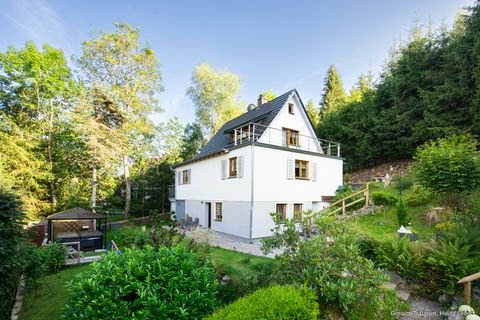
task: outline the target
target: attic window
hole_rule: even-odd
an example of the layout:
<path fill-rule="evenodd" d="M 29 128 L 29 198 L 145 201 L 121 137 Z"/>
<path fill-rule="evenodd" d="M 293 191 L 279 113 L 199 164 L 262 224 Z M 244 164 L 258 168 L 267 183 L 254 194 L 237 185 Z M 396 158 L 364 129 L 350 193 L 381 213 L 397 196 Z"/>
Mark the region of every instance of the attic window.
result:
<path fill-rule="evenodd" d="M 288 110 L 290 114 L 294 114 L 294 105 L 293 103 L 289 103 L 288 106 Z"/>

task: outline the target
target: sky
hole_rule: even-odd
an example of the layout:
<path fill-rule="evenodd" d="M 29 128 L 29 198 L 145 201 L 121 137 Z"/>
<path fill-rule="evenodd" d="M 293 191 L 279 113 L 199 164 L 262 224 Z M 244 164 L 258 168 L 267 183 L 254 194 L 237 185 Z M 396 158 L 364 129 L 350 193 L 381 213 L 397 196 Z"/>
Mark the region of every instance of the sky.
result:
<path fill-rule="evenodd" d="M 8 46 L 23 47 L 26 41 L 32 40 L 38 45 L 46 43 L 63 50 L 67 57 L 81 56 L 81 42 L 91 38 L 93 31 L 113 31 L 115 22 L 126 22 L 141 30 L 141 45 L 149 44 L 160 62 L 165 91 L 159 95 L 159 101 L 165 111 L 153 117 L 156 122 L 165 121 L 176 115 L 185 123 L 194 121 L 194 105 L 184 93 L 191 82 L 192 70 L 200 63 L 208 63 L 218 70 L 226 69 L 239 75 L 242 80 L 241 100 L 245 104 L 256 103 L 259 93 L 270 89 L 278 95 L 296 87 L 304 103 L 311 98 L 317 104 L 322 94 L 325 75 L 329 65 L 334 64 L 338 70 L 347 89 L 351 88 L 357 81 L 360 74 L 371 71 L 377 77 L 394 43 L 407 39 L 409 30 L 417 23 L 436 26 L 445 23 L 451 25 L 456 14 L 463 8 L 473 4 L 474 0 L 404 0 L 398 1 L 348 0 L 298 0 L 294 1 L 278 0 L 243 0 L 239 1 L 207 0 L 150 1 L 146 0 L 0 0 L 0 51 L 6 51 Z"/>

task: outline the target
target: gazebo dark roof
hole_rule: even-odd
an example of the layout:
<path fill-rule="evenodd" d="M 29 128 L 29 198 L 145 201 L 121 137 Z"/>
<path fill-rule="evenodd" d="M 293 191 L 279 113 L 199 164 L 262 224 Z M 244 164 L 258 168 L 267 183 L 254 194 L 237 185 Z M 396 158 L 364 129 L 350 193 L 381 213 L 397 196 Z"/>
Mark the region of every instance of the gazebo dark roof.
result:
<path fill-rule="evenodd" d="M 99 219 L 106 219 L 107 217 L 106 215 L 93 212 L 79 207 L 75 207 L 58 213 L 53 214 L 47 217 L 47 220 L 78 220 Z"/>

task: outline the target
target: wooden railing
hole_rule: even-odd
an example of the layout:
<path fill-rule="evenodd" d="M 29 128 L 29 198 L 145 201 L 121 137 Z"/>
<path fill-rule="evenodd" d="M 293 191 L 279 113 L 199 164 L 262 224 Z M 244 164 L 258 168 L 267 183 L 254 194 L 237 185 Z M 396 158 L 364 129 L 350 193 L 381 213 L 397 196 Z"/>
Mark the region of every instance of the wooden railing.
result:
<path fill-rule="evenodd" d="M 304 217 L 307 219 L 307 226 L 309 231 L 311 231 L 312 223 L 314 217 L 319 215 L 325 213 L 330 216 L 335 214 L 341 211 L 344 216 L 347 208 L 363 201 L 364 201 L 364 207 L 367 207 L 369 203 L 369 183 L 367 183 L 365 188 L 354 193 L 333 203 L 317 212 L 315 212 Z M 357 197 L 358 195 L 362 195 L 361 197 L 351 202 L 347 202 L 347 200 Z"/>
<path fill-rule="evenodd" d="M 469 305 L 470 305 L 471 301 L 471 296 L 472 288 L 471 284 L 472 282 L 480 279 L 480 271 L 479 273 L 473 274 L 469 276 L 463 278 L 458 281 L 458 284 L 464 284 L 464 304 Z"/>

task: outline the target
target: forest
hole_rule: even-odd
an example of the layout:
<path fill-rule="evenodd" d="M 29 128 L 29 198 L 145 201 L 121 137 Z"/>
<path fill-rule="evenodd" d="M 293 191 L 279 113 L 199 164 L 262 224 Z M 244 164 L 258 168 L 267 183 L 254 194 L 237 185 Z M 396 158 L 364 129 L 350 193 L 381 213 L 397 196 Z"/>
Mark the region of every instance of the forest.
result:
<path fill-rule="evenodd" d="M 246 111 L 246 103 L 240 100 L 241 78 L 226 69 L 216 70 L 207 64 L 200 64 L 192 72 L 191 83 L 185 94 L 191 99 L 195 109 L 195 122 L 184 124 L 176 117 L 156 125 L 151 116 L 163 111 L 157 100 L 163 90 L 160 64 L 151 48 L 140 43 L 140 31 L 125 23 L 118 23 L 112 33 L 98 31 L 81 44 L 82 55 L 68 60 L 61 49 L 29 42 L 22 48 L 9 47 L 5 52 L 0 52 L 0 184 L 14 188 L 20 197 L 29 221 L 39 220 L 46 215 L 74 206 L 82 206 L 105 212 L 123 213 L 125 217 L 147 215 L 153 210 L 169 211 L 168 186 L 174 183 L 172 168 L 175 164 L 192 157 L 225 122 Z M 414 26 L 408 40 L 393 47 L 380 75 L 376 77 L 370 73 L 360 76 L 357 85 L 347 92 L 334 65 L 329 68 L 322 88 L 320 83 L 318 97 L 308 100 L 305 105 L 320 138 L 341 142 L 347 171 L 393 160 L 411 158 L 418 146 L 430 140 L 464 132 L 478 136 L 480 129 L 480 6 L 477 2 L 473 7 L 458 14 L 453 27 L 442 26 L 437 30 Z M 276 96 L 270 89 L 265 92 L 269 100 Z"/>
<path fill-rule="evenodd" d="M 338 74 L 333 66 L 329 69 L 321 102 L 321 116 L 317 129 L 318 135 L 323 138 L 341 142 L 347 170 L 365 167 L 394 160 L 411 158 L 417 147 L 430 140 L 466 132 L 478 137 L 480 131 L 480 6 L 478 2 L 466 11 L 459 13 L 452 28 L 443 26 L 436 30 L 429 28 L 414 27 L 407 42 L 394 47 L 377 81 L 373 81 L 372 75 L 360 77 L 357 86 L 347 94 L 344 89 Z"/>

